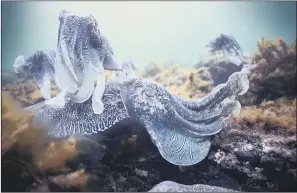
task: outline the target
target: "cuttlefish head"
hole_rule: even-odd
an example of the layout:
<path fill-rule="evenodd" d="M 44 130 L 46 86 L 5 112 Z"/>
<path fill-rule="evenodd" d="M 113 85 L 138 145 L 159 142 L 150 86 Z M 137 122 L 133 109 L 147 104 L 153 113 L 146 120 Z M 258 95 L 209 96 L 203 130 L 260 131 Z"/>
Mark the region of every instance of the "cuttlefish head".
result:
<path fill-rule="evenodd" d="M 171 93 L 163 87 L 157 84 L 137 79 L 132 80 L 122 83 L 122 95 L 128 114 L 144 126 L 150 135 L 153 142 L 158 148 L 162 156 L 168 161 L 176 165 L 192 165 L 197 163 L 206 157 L 210 147 L 209 137 L 221 131 L 227 124 L 228 119 L 238 114 L 241 107 L 239 102 L 235 100 L 235 96 L 245 93 L 248 87 L 248 81 L 247 76 L 243 73 L 234 73 L 229 79 L 227 83 L 218 86 L 212 93 L 205 97 L 197 100 L 184 100 Z"/>

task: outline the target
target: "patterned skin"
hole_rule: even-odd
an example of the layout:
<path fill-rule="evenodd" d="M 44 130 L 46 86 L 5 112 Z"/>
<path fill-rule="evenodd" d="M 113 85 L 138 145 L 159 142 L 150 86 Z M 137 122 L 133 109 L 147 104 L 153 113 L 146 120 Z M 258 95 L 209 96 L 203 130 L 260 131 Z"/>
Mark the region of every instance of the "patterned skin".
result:
<path fill-rule="evenodd" d="M 82 103 L 88 100 L 93 95 L 92 105 L 95 113 L 98 114 L 102 113 L 104 107 L 101 99 L 102 99 L 104 91 L 105 83 L 104 69 L 115 70 L 121 70 L 122 68 L 121 63 L 115 61 L 113 54 L 113 51 L 106 38 L 100 33 L 96 19 L 92 15 L 82 16 L 68 12 L 64 10 L 60 13 L 59 20 L 60 25 L 58 33 L 57 54 L 57 62 L 56 66 L 55 79 L 59 88 L 63 91 L 56 97 L 46 103 L 49 106 L 56 108 L 63 108 L 69 100 L 78 103 Z M 94 81 L 96 78 L 96 86 L 94 90 Z"/>
<path fill-rule="evenodd" d="M 64 106 L 66 107 L 57 109 L 48 107 L 43 105 L 37 110 L 33 110 L 34 108 L 30 107 L 26 110 L 35 111 L 34 117 L 37 122 L 41 122 L 46 125 L 50 125 L 49 135 L 56 137 L 65 137 L 73 135 L 89 134 L 98 133 L 104 131 L 112 126 L 116 123 L 123 120 L 129 117 L 127 113 L 122 100 L 120 92 L 119 85 L 114 83 L 110 83 L 106 85 L 104 97 L 102 98 L 103 102 L 106 107 L 103 112 L 103 113 L 99 115 L 94 113 L 92 109 L 91 100 L 89 100 L 83 103 L 76 103 L 71 101 Z"/>
<path fill-rule="evenodd" d="M 51 109 L 47 107 L 39 108 L 35 114 L 36 119 L 45 121 L 52 124 L 49 133 L 56 136 L 66 136 L 78 134 L 84 134 L 99 133 L 108 129 L 114 124 L 128 118 L 132 119 L 143 126 L 149 134 L 153 143 L 156 145 L 164 159 L 175 165 L 186 166 L 192 165 L 197 163 L 204 159 L 207 155 L 210 147 L 210 142 L 209 137 L 219 132 L 226 126 L 228 119 L 238 114 L 241 108 L 239 102 L 235 100 L 235 96 L 243 94 L 248 90 L 248 81 L 247 76 L 243 73 L 238 72 L 231 75 L 227 83 L 219 85 L 212 93 L 205 97 L 197 100 L 184 100 L 171 93 L 165 88 L 155 83 L 140 79 L 134 79 L 120 83 L 111 82 L 106 85 L 106 91 L 103 98 L 104 104 L 106 107 L 102 115 L 97 115 L 92 112 L 90 100 L 82 104 L 70 103 L 60 110 Z"/>

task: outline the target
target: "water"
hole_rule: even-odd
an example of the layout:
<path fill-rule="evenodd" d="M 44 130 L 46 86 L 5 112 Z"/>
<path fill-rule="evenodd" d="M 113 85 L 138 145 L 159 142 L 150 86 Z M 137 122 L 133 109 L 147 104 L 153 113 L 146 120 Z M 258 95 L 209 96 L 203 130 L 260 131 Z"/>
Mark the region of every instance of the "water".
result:
<path fill-rule="evenodd" d="M 101 30 L 106 34 L 118 57 L 125 59 L 132 59 L 139 69 L 143 69 L 148 64 L 153 61 L 165 63 L 172 62 L 183 65 L 192 65 L 196 63 L 208 54 L 203 51 L 203 47 L 212 39 L 216 37 L 221 33 L 231 33 L 237 40 L 245 52 L 253 53 L 257 50 L 255 42 L 265 35 L 274 38 L 282 37 L 288 42 L 294 42 L 296 34 L 296 9 L 295 2 L 82 2 L 71 2 L 71 6 L 65 2 L 38 2 L 2 2 L 2 9 L 2 49 L 2 69 L 12 71 L 11 65 L 17 56 L 23 54 L 27 57 L 38 49 L 55 49 L 57 44 L 58 24 L 58 16 L 61 9 L 86 14 L 93 14 L 97 19 Z"/>
<path fill-rule="evenodd" d="M 2 91 L 11 96 L 3 95 L 2 106 L 2 191 L 32 191 L 36 190 L 59 191 L 148 191 L 162 182 L 171 182 L 162 188 L 188 190 L 198 188 L 208 191 L 220 188 L 247 191 L 296 191 L 296 106 L 296 7 L 295 2 L 68 2 L 3 2 L 2 33 Z M 63 8 L 73 13 L 92 14 L 97 21 L 102 34 L 106 36 L 113 50 L 115 58 L 127 61 L 134 66 L 115 73 L 105 69 L 105 89 L 102 72 L 100 81 L 95 85 L 102 88 L 104 109 L 102 114 L 95 114 L 92 105 L 93 96 L 83 101 L 71 100 L 72 95 L 64 94 L 65 107 L 48 107 L 48 101 L 60 93 L 66 93 L 60 85 L 75 84 L 79 90 L 82 83 L 75 81 L 69 70 L 72 66 L 80 80 L 86 80 L 81 71 L 87 67 L 89 73 L 95 76 L 93 63 L 100 60 L 93 55 L 104 56 L 103 63 L 112 61 L 113 54 L 107 56 L 98 47 L 100 39 L 90 19 L 80 26 L 76 24 L 64 32 L 66 39 L 55 54 L 49 55 L 36 50 L 56 50 L 59 25 L 58 16 Z M 93 29 L 84 36 L 88 40 L 90 34 L 93 41 L 83 46 L 94 47 L 91 54 L 88 49 L 63 49 L 69 45 L 67 40 L 76 38 L 73 45 L 77 46 L 81 39 L 74 29 L 84 30 Z M 24 78 L 17 80 L 11 66 L 19 55 L 25 55 L 25 61 L 19 61 L 17 69 Z M 79 66 L 74 59 L 65 66 L 56 58 L 60 54 L 69 59 L 84 54 Z M 87 76 L 89 83 L 83 84 L 92 87 L 92 77 Z M 28 122 L 26 118 L 30 119 L 33 114 L 33 122 Z M 92 62 L 86 59 L 92 55 Z M 59 71 L 59 80 L 55 75 Z M 96 67 L 102 67 L 100 62 Z"/>

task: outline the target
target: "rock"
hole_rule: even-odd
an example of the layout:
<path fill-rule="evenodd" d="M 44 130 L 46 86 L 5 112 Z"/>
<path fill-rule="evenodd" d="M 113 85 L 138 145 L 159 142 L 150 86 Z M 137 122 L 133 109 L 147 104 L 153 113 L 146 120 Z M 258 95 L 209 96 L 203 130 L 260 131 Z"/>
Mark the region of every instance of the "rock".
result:
<path fill-rule="evenodd" d="M 147 192 L 234 192 L 233 190 L 229 189 L 222 188 L 214 186 L 205 185 L 205 184 L 186 185 L 181 184 L 171 181 L 165 181 L 160 183 L 155 186 L 149 191 Z"/>
<path fill-rule="evenodd" d="M 225 83 L 228 80 L 229 76 L 235 72 L 241 71 L 242 67 L 243 69 L 243 64 L 235 64 L 232 60 L 232 58 L 223 56 L 215 56 L 210 58 L 206 61 L 202 61 L 196 65 L 197 70 L 198 69 L 204 67 L 208 68 L 208 72 L 209 72 L 213 81 L 213 85 L 215 86 L 219 84 Z"/>
<path fill-rule="evenodd" d="M 147 78 L 153 77 L 157 75 L 159 73 L 163 71 L 164 67 L 162 64 L 158 64 L 153 62 L 151 63 L 145 68 L 143 74 L 142 72 L 142 77 Z"/>

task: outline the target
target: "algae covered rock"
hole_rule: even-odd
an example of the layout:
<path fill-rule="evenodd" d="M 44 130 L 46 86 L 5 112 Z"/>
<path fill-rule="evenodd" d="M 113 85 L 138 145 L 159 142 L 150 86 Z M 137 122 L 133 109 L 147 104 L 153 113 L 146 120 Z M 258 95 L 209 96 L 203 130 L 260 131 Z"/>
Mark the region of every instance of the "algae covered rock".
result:
<path fill-rule="evenodd" d="M 143 74 L 142 72 L 142 77 L 147 78 L 156 76 L 157 74 L 163 71 L 164 67 L 164 65 L 159 63 L 152 62 L 151 64 L 150 62 L 149 66 L 148 64 L 144 70 Z"/>
<path fill-rule="evenodd" d="M 256 64 L 256 68 L 252 72 L 250 76 L 250 88 L 248 92 L 244 96 L 240 96 L 239 99 L 242 105 L 251 105 L 255 104 L 257 105 L 263 102 L 263 100 L 274 100 L 278 99 L 282 97 L 296 97 L 296 55 L 294 51 L 288 52 L 289 48 L 286 43 L 282 40 L 277 41 L 269 40 L 262 38 L 261 42 L 258 42 L 258 49 L 259 53 L 255 54 L 252 59 Z M 280 47 L 286 52 L 281 52 L 276 48 Z"/>
<path fill-rule="evenodd" d="M 235 72 L 241 71 L 243 67 L 243 62 L 237 63 L 239 61 L 233 62 L 232 58 L 222 55 L 215 55 L 210 57 L 205 60 L 200 61 L 195 67 L 198 69 L 201 68 L 207 68 L 212 80 L 213 80 L 213 85 L 215 86 L 219 84 L 221 84 L 227 81 L 229 76 Z"/>

